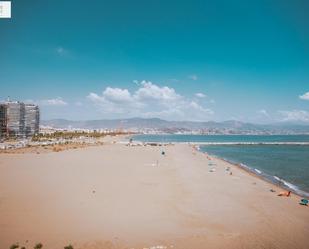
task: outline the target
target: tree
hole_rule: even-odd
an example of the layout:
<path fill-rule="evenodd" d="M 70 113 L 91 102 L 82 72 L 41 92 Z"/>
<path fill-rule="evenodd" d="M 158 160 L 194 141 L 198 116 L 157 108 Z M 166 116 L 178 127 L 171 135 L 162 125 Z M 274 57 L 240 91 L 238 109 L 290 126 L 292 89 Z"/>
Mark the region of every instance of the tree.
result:
<path fill-rule="evenodd" d="M 42 243 L 37 243 L 34 247 L 34 249 L 41 249 L 43 247 Z"/>
<path fill-rule="evenodd" d="M 64 247 L 64 249 L 74 249 L 72 245 L 71 244 L 69 245 Z"/>

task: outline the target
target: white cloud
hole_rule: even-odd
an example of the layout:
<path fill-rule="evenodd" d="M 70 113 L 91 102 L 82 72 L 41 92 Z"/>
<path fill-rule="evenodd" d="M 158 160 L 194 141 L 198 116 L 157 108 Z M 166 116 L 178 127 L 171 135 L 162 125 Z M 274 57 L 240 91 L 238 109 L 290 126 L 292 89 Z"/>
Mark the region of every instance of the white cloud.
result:
<path fill-rule="evenodd" d="M 304 94 L 299 96 L 300 99 L 305 100 L 309 100 L 309 92 L 308 92 L 304 93 Z"/>
<path fill-rule="evenodd" d="M 138 100 L 149 100 L 168 101 L 174 101 L 181 98 L 181 96 L 175 92 L 175 90 L 166 86 L 162 87 L 160 87 L 156 85 L 149 81 L 142 81 L 141 83 L 141 87 L 135 92 L 134 97 Z"/>
<path fill-rule="evenodd" d="M 195 96 L 199 98 L 204 98 L 207 96 L 205 94 L 201 93 L 196 93 Z"/>
<path fill-rule="evenodd" d="M 198 79 L 198 76 L 194 74 L 193 75 L 189 75 L 188 78 L 195 81 Z"/>
<path fill-rule="evenodd" d="M 87 97 L 90 101 L 94 103 L 103 113 L 118 113 L 118 114 L 130 112 L 133 110 L 137 109 L 139 104 L 133 97 L 130 92 L 126 89 L 108 87 L 102 92 L 102 96 L 95 93 L 90 93 Z"/>
<path fill-rule="evenodd" d="M 294 121 L 309 122 L 309 112 L 304 110 L 293 110 L 291 111 L 279 111 L 279 113 L 282 117 L 281 121 Z"/>
<path fill-rule="evenodd" d="M 258 111 L 257 110 L 258 114 L 262 114 L 261 115 L 266 117 L 270 117 L 269 113 L 264 109 L 262 109 Z"/>
<path fill-rule="evenodd" d="M 125 102 L 129 102 L 133 101 L 133 99 L 129 91 L 126 89 L 115 88 L 107 87 L 103 93 L 103 97 L 107 100 L 114 102 L 118 102 L 122 103 Z"/>
<path fill-rule="evenodd" d="M 211 109 L 205 108 L 200 105 L 196 102 L 195 101 L 191 101 L 188 107 L 188 111 L 196 112 L 200 118 L 198 119 L 202 119 L 202 116 L 205 115 L 213 115 L 214 113 Z"/>
<path fill-rule="evenodd" d="M 61 97 L 58 97 L 54 99 L 50 99 L 42 100 L 39 102 L 43 104 L 41 105 L 52 106 L 63 106 L 67 105 L 67 101 L 66 103 Z"/>
<path fill-rule="evenodd" d="M 101 95 L 95 93 L 91 93 L 86 97 L 105 114 L 111 116 L 114 114 L 123 114 L 127 116 L 154 117 L 158 117 L 172 120 L 207 120 L 213 113 L 213 111 L 200 105 L 196 102 L 186 98 L 175 91 L 175 89 L 165 86 L 160 86 L 145 80 L 138 83 L 139 87 L 136 91 L 131 92 L 127 89 L 116 88 L 108 87 L 103 91 Z"/>

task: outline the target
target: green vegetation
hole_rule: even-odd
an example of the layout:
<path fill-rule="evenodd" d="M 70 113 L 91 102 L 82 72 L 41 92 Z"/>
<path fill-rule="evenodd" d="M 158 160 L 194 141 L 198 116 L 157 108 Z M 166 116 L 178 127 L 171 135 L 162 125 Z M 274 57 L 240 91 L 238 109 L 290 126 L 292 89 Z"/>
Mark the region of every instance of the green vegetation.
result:
<path fill-rule="evenodd" d="M 71 244 L 69 245 L 64 247 L 64 249 L 74 249 L 74 248 Z"/>
<path fill-rule="evenodd" d="M 70 139 L 83 137 L 88 138 L 100 138 L 109 135 L 113 136 L 118 135 L 124 134 L 128 134 L 130 133 L 119 131 L 112 132 L 106 133 L 99 132 L 95 130 L 90 132 L 80 131 L 58 131 L 51 133 L 41 134 L 43 133 L 36 134 L 32 137 L 32 141 L 45 141 L 55 139 Z"/>
<path fill-rule="evenodd" d="M 14 243 L 16 244 L 12 244 L 10 247 L 10 249 L 16 249 L 18 248 L 22 249 L 26 249 L 26 247 L 25 246 L 21 247 L 19 247 L 18 243 Z M 41 243 L 37 243 L 34 247 L 34 249 L 41 249 L 43 248 L 43 244 Z M 70 244 L 66 246 L 64 246 L 64 249 L 74 249 L 74 247 Z"/>
<path fill-rule="evenodd" d="M 17 244 L 12 244 L 10 247 L 10 249 L 15 249 L 19 248 L 19 245 Z"/>
<path fill-rule="evenodd" d="M 41 243 L 37 243 L 34 247 L 34 249 L 41 249 L 43 246 L 43 244 Z"/>

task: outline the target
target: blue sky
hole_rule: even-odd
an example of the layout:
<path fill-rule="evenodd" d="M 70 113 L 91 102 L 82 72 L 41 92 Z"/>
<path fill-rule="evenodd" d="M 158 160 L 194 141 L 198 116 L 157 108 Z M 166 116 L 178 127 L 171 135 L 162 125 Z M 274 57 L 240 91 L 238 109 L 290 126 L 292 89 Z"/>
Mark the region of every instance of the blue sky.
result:
<path fill-rule="evenodd" d="M 9 96 L 13 99 L 38 103 L 41 107 L 43 119 L 64 118 L 77 120 L 134 117 L 159 117 L 171 120 L 226 120 L 235 119 L 248 122 L 267 123 L 282 121 L 309 122 L 309 2 L 300 0 L 202 1 L 116 1 L 27 1 L 17 0 L 12 2 L 12 19 L 0 19 L 0 71 L 1 99 Z"/>

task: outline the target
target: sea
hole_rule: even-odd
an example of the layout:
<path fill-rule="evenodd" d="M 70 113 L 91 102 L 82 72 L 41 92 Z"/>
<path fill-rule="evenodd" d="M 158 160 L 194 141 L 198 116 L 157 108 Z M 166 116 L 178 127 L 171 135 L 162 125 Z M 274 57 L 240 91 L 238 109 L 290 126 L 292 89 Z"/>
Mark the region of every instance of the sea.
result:
<path fill-rule="evenodd" d="M 304 197 L 309 197 L 309 135 L 137 135 L 132 138 L 137 141 L 148 142 L 175 143 L 187 143 L 198 144 L 201 151 L 238 165 L 246 170 L 251 172 L 273 183 L 290 190 Z"/>

